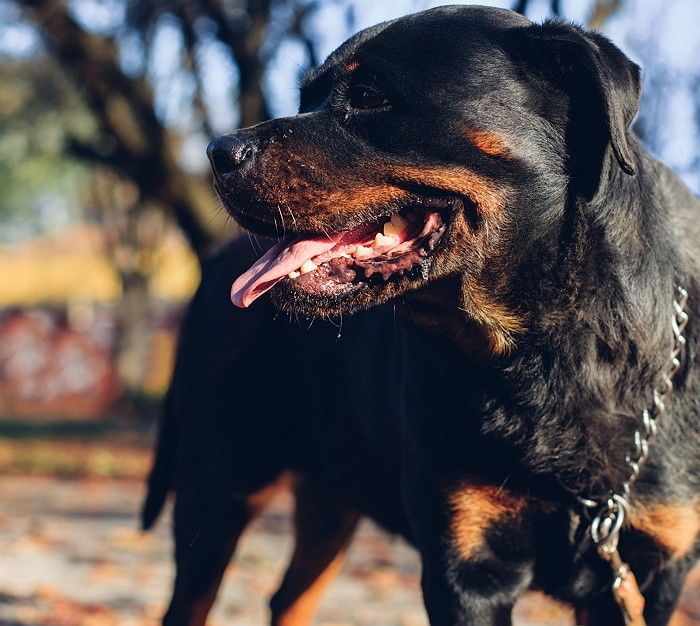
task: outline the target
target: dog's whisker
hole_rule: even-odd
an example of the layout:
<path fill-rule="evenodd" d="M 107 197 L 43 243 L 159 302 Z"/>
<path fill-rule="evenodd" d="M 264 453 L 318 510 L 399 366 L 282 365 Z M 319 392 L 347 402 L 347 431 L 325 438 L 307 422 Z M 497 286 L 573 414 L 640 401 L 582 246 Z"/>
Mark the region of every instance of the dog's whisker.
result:
<path fill-rule="evenodd" d="M 506 477 L 500 485 L 497 492 L 499 494 L 503 493 L 505 489 L 505 486 L 512 476 L 514 470 L 511 470 L 511 471 Z"/>
<path fill-rule="evenodd" d="M 277 209 L 280 216 L 281 221 L 282 225 L 282 229 L 283 237 L 287 236 L 286 235 L 286 227 L 284 218 L 282 210 L 280 205 L 277 205 Z"/>
<path fill-rule="evenodd" d="M 257 236 L 255 233 L 251 233 L 251 234 L 256 245 L 258 250 L 257 251 L 258 255 L 263 253 L 263 247 L 260 243 Z"/>
<path fill-rule="evenodd" d="M 257 254 L 258 253 L 253 242 L 253 238 L 252 234 L 248 231 L 246 231 L 246 234 L 252 250 Z"/>
<path fill-rule="evenodd" d="M 289 212 L 291 217 L 295 228 L 297 227 L 297 224 L 295 216 L 291 207 L 292 206 L 288 206 L 287 209 Z"/>

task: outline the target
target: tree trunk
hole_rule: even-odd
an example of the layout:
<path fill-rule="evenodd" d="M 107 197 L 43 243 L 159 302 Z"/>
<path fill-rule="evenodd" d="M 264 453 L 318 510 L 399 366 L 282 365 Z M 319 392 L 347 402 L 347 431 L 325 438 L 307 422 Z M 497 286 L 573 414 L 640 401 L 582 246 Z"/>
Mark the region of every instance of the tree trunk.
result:
<path fill-rule="evenodd" d="M 23 4 L 33 9 L 36 21 L 63 67 L 72 75 L 84 94 L 103 131 L 111 140 L 113 147 L 106 155 L 93 147 L 76 143 L 72 146 L 77 154 L 114 168 L 137 185 L 143 199 L 157 202 L 174 218 L 197 256 L 201 259 L 215 242 L 223 238 L 223 229 L 213 225 L 214 208 L 209 185 L 203 180 L 190 175 L 179 166 L 172 152 L 171 139 L 155 114 L 151 91 L 143 79 L 127 77 L 119 67 L 117 50 L 113 41 L 86 32 L 72 19 L 63 0 L 22 0 Z"/>
<path fill-rule="evenodd" d="M 123 391 L 129 395 L 138 394 L 142 389 L 147 373 L 146 369 L 148 364 L 150 337 L 151 335 L 149 326 L 150 314 L 150 297 L 148 279 L 139 273 L 121 275 L 122 295 L 116 309 L 116 323 L 113 347 L 115 356 L 118 375 Z"/>

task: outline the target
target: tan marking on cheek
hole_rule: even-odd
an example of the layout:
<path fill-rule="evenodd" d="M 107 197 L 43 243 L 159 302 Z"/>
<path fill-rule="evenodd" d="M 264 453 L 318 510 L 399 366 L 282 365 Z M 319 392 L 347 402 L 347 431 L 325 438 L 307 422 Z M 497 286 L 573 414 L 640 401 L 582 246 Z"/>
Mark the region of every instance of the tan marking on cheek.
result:
<path fill-rule="evenodd" d="M 470 127 L 466 130 L 466 135 L 468 139 L 477 150 L 489 156 L 496 157 L 507 157 L 511 155 L 511 151 L 503 137 L 499 134 L 492 131 L 484 131 L 475 129 Z"/>
<path fill-rule="evenodd" d="M 483 327 L 492 353 L 499 355 L 505 354 L 515 347 L 515 335 L 523 332 L 525 327 L 523 319 L 517 314 L 510 310 L 497 300 L 495 294 L 488 293 L 484 287 L 471 279 L 466 279 L 464 286 L 464 310 L 478 323 Z"/>
<path fill-rule="evenodd" d="M 328 210 L 344 213 L 373 208 L 398 201 L 408 197 L 409 193 L 397 187 L 389 185 L 378 185 L 369 183 L 347 188 L 322 192 L 319 199 L 327 206 Z"/>
<path fill-rule="evenodd" d="M 356 60 L 351 60 L 345 66 L 347 71 L 351 73 L 355 71 L 359 68 L 359 62 Z"/>
<path fill-rule="evenodd" d="M 305 219 L 309 227 L 315 229 L 336 229 L 346 223 L 348 217 L 355 218 L 369 219 L 373 217 L 372 209 L 387 207 L 405 200 L 409 197 L 409 193 L 396 187 L 386 185 L 364 184 L 360 184 L 356 187 L 350 187 L 331 190 L 316 190 L 312 193 L 301 195 L 292 195 L 286 199 L 286 204 L 291 204 L 299 208 L 294 211 L 295 215 Z M 334 224 L 332 219 L 338 219 L 340 224 Z"/>
<path fill-rule="evenodd" d="M 320 223 L 330 215 L 347 215 L 390 205 L 410 197 L 409 192 L 386 180 L 381 171 L 380 166 L 370 161 L 363 161 L 355 165 L 340 166 L 331 162 L 324 151 L 308 146 L 303 146 L 303 150 L 292 151 L 278 144 L 267 149 L 264 169 L 259 173 L 257 189 L 265 191 L 265 198 L 269 203 L 292 207 L 296 217 L 303 217 Z"/>
<path fill-rule="evenodd" d="M 687 555 L 695 544 L 700 533 L 700 498 L 693 503 L 680 504 L 676 505 L 668 504 L 653 506 L 637 506 L 632 509 L 630 516 L 630 523 L 632 527 L 650 536 L 677 558 Z"/>
<path fill-rule="evenodd" d="M 431 168 L 401 167 L 392 169 L 391 174 L 400 180 L 426 186 L 431 186 L 449 192 L 468 197 L 474 202 L 484 219 L 484 236 L 488 238 L 507 222 L 506 210 L 508 191 L 497 186 L 491 181 L 468 169 L 459 167 L 443 168 Z M 463 300 L 465 312 L 483 328 L 491 351 L 495 354 L 504 354 L 515 346 L 514 336 L 524 330 L 524 322 L 520 316 L 498 301 L 497 294 L 492 293 L 471 279 L 464 286 Z M 469 245 L 486 247 L 484 241 L 475 240 Z"/>
<path fill-rule="evenodd" d="M 510 494 L 493 485 L 478 485 L 469 483 L 465 481 L 452 488 L 448 494 L 448 502 L 452 516 L 450 524 L 452 535 L 460 557 L 466 560 L 472 558 L 485 544 L 485 534 L 495 523 L 520 515 L 529 503 L 527 499 Z"/>
<path fill-rule="evenodd" d="M 506 191 L 498 187 L 491 181 L 470 170 L 458 166 L 446 168 L 400 166 L 390 169 L 389 175 L 400 181 L 418 184 L 422 186 L 433 187 L 451 193 L 468 197 L 477 205 L 484 214 L 499 215 L 503 213 L 506 204 L 507 196 Z"/>

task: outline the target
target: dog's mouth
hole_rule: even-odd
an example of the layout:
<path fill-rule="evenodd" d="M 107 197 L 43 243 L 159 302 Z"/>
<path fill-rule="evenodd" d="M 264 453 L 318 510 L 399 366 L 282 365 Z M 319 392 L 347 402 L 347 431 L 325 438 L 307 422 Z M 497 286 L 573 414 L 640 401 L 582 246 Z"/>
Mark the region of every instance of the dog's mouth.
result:
<path fill-rule="evenodd" d="M 247 271 L 234 281 L 231 291 L 231 300 L 237 306 L 245 308 L 280 282 L 293 291 L 302 292 L 307 296 L 340 297 L 373 285 L 425 277 L 428 271 L 431 258 L 436 254 L 448 228 L 451 205 L 448 201 L 431 200 L 413 204 L 398 212 L 362 224 L 352 229 L 306 236 L 292 235 L 286 237 L 270 249 Z"/>

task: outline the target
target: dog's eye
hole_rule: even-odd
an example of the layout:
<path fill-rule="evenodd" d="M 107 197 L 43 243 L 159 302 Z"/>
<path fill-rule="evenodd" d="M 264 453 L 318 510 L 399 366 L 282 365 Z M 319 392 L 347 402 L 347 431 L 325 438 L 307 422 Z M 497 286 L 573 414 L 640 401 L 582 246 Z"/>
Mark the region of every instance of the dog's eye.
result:
<path fill-rule="evenodd" d="M 351 86 L 348 95 L 350 108 L 359 109 L 375 109 L 388 107 L 390 103 L 385 94 L 379 88 L 369 85 L 359 83 Z"/>

